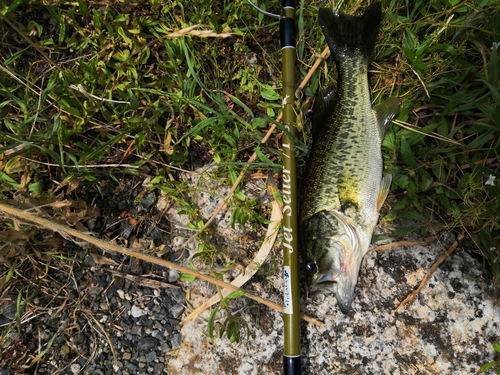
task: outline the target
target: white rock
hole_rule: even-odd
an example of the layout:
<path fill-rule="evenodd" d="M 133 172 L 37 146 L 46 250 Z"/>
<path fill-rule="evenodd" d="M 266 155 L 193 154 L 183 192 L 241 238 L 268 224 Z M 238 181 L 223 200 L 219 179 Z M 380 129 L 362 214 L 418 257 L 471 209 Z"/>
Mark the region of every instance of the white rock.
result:
<path fill-rule="evenodd" d="M 500 309 L 496 296 L 497 292 L 481 264 L 467 253 L 458 250 L 441 265 L 415 299 L 394 314 L 392 312 L 405 297 L 413 291 L 444 250 L 437 242 L 426 247 L 398 248 L 387 252 L 369 253 L 363 264 L 353 304 L 353 313 L 347 316 L 338 311 L 334 297 L 326 297 L 320 304 L 302 303 L 302 311 L 325 321 L 325 326 L 321 328 L 302 322 L 302 352 L 303 374 L 405 374 L 411 373 L 457 375 L 476 373 L 480 366 L 494 359 L 495 355 L 492 345 L 500 330 Z M 282 315 L 268 308 L 258 307 L 263 310 L 258 317 L 246 313 L 249 309 L 238 310 L 250 327 L 253 337 L 238 344 L 230 344 L 227 338 L 215 340 L 213 344 L 200 332 L 206 332 L 206 324 L 202 320 L 191 322 L 182 328 L 183 342 L 176 357 L 168 362 L 168 372 L 174 374 L 193 374 L 216 373 L 222 375 L 232 375 L 245 371 L 249 373 L 282 374 L 283 336 Z M 271 276 L 266 280 L 282 290 L 282 285 Z M 255 303 L 243 299 L 240 304 L 255 307 Z M 203 357 L 203 361 L 194 362 L 189 359 L 198 356 Z M 278 302 L 282 295 L 266 296 Z M 261 296 L 267 294 L 257 288 Z"/>
<path fill-rule="evenodd" d="M 147 313 L 145 310 L 138 307 L 134 305 L 133 305 L 130 311 L 130 313 L 133 317 L 137 318 L 147 314 Z"/>
<path fill-rule="evenodd" d="M 72 373 L 76 375 L 77 374 L 79 373 L 81 369 L 81 365 L 77 363 L 75 363 L 70 366 L 70 368 Z"/>

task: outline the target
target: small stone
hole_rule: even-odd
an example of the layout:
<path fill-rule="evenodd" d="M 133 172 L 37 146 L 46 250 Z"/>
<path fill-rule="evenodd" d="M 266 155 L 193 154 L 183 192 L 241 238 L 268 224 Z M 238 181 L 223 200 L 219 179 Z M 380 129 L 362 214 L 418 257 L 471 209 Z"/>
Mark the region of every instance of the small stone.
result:
<path fill-rule="evenodd" d="M 135 326 L 131 328 L 130 333 L 131 334 L 136 336 L 140 336 L 142 331 L 142 326 L 138 325 L 135 325 Z"/>
<path fill-rule="evenodd" d="M 61 355 L 65 356 L 66 355 L 70 352 L 70 348 L 66 345 L 62 345 L 60 351 Z"/>
<path fill-rule="evenodd" d="M 184 307 L 180 304 L 176 304 L 171 308 L 170 313 L 174 318 L 178 318 L 182 313 L 184 311 Z"/>
<path fill-rule="evenodd" d="M 180 289 L 171 289 L 170 292 L 171 295 L 176 302 L 181 304 L 185 302 L 186 296 L 184 291 L 182 291 L 182 289 L 178 288 Z"/>
<path fill-rule="evenodd" d="M 172 247 L 179 247 L 187 240 L 183 237 L 174 237 L 172 241 Z"/>
<path fill-rule="evenodd" d="M 172 346 L 172 349 L 175 349 L 179 347 L 181 343 L 181 337 L 180 333 L 177 333 L 173 335 L 170 341 Z"/>
<path fill-rule="evenodd" d="M 154 350 L 148 353 L 146 353 L 145 358 L 147 363 L 154 361 L 156 358 L 156 353 Z"/>
<path fill-rule="evenodd" d="M 155 330 L 151 333 L 151 337 L 152 336 L 157 339 L 160 340 L 164 339 L 163 338 L 163 332 L 159 330 Z"/>
<path fill-rule="evenodd" d="M 75 364 L 72 364 L 70 368 L 72 373 L 76 375 L 77 374 L 79 373 L 81 369 L 81 365 L 77 363 L 73 363 Z"/>
<path fill-rule="evenodd" d="M 179 262 L 189 256 L 189 251 L 186 249 L 178 249 L 180 250 L 176 250 L 172 255 L 171 254 L 170 261 L 175 262 Z"/>
<path fill-rule="evenodd" d="M 146 314 L 146 311 L 134 305 L 131 309 L 131 315 L 136 318 L 140 317 Z"/>
<path fill-rule="evenodd" d="M 126 368 L 133 372 L 137 372 L 138 368 L 135 364 L 128 362 L 126 362 L 125 365 Z"/>
<path fill-rule="evenodd" d="M 144 208 L 148 208 L 155 202 L 156 198 L 156 196 L 154 192 L 152 192 L 147 194 L 146 194 L 144 198 L 141 203 L 141 204 Z"/>
<path fill-rule="evenodd" d="M 156 363 L 153 368 L 154 373 L 159 373 L 163 371 L 165 367 L 162 363 Z"/>
<path fill-rule="evenodd" d="M 178 326 L 177 325 L 180 321 L 177 319 L 170 319 L 169 317 L 168 322 L 172 327 Z"/>
<path fill-rule="evenodd" d="M 137 350 L 141 350 L 148 351 L 152 350 L 158 347 L 160 345 L 159 344 L 158 340 L 152 337 L 145 337 L 139 341 L 137 345 Z"/>
<path fill-rule="evenodd" d="M 173 269 L 169 269 L 168 272 L 168 282 L 170 283 L 174 283 L 178 281 L 179 277 L 179 273 L 178 271 Z"/>
<path fill-rule="evenodd" d="M 124 352 L 123 355 L 123 359 L 128 361 L 129 360 L 131 359 L 131 353 L 129 352 Z"/>

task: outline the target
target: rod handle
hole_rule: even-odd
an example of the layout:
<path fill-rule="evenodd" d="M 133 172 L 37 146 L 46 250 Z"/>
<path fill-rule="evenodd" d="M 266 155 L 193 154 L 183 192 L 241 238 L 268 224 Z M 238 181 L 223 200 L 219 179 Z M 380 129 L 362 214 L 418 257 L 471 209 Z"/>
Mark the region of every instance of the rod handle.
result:
<path fill-rule="evenodd" d="M 301 357 L 299 356 L 290 357 L 285 355 L 283 359 L 284 371 L 284 375 L 300 375 L 301 373 Z"/>

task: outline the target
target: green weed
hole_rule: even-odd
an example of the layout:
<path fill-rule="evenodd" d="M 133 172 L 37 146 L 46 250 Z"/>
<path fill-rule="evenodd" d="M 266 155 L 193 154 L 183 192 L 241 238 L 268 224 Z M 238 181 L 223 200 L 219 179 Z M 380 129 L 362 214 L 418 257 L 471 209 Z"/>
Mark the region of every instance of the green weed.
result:
<path fill-rule="evenodd" d="M 383 143 L 387 172 L 394 174 L 393 190 L 405 192 L 391 213 L 414 220 L 417 227 L 425 228 L 434 219 L 450 228 L 465 229 L 473 246 L 482 252 L 492 268 L 496 284 L 500 287 L 499 255 L 496 250 L 496 241 L 500 234 L 500 227 L 497 219 L 500 214 L 498 175 L 498 154 L 500 150 L 500 131 L 498 49 L 499 34 L 495 32 L 500 21 L 499 7 L 495 1 L 467 2 L 413 2 L 413 7 L 392 0 L 388 14 L 389 23 L 384 28 L 388 42 L 382 43 L 380 56 L 390 56 L 397 51 L 397 65 L 410 69 L 407 74 L 394 79 L 391 89 L 395 89 L 395 95 L 403 98 L 402 109 L 397 122 L 398 126 L 393 126 Z M 375 95 L 388 89 L 380 77 Z M 398 47 L 393 38 L 394 33 L 404 36 L 402 43 Z M 396 68 L 393 74 L 399 74 Z M 388 61 L 383 59 L 381 65 Z"/>
<path fill-rule="evenodd" d="M 214 333 L 215 329 L 215 320 L 220 310 L 225 309 L 226 317 L 219 329 L 219 337 L 222 338 L 225 333 L 227 337 L 232 343 L 240 341 L 242 332 L 241 331 L 246 331 L 247 339 L 250 337 L 250 330 L 246 321 L 242 318 L 231 313 L 228 307 L 229 300 L 243 296 L 243 291 L 236 291 L 223 298 L 222 297 L 220 289 L 218 289 L 220 297 L 221 297 L 220 306 L 215 307 L 208 320 L 207 331 L 208 329 L 208 335 L 212 341 L 215 339 Z"/>
<path fill-rule="evenodd" d="M 480 373 L 483 373 L 489 370 L 494 370 L 497 375 L 500 374 L 500 359 L 497 358 L 495 361 L 490 362 L 483 365 L 479 370 Z M 493 348 L 496 352 L 500 354 L 500 342 L 494 342 L 493 344 Z"/>

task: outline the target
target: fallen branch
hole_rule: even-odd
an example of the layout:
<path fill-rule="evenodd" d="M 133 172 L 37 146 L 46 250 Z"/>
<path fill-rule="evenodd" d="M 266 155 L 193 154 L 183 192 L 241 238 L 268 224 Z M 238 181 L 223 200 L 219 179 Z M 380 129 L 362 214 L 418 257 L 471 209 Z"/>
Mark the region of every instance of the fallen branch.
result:
<path fill-rule="evenodd" d="M 64 225 L 61 225 L 31 213 L 25 211 L 0 202 L 0 211 L 7 215 L 7 217 L 34 224 L 43 228 L 57 232 L 66 238 L 69 238 L 75 242 L 74 238 L 78 239 L 95 246 L 105 251 L 118 253 L 165 267 L 175 269 L 179 271 L 193 276 L 208 282 L 233 291 L 237 291 L 241 289 L 232 285 L 168 261 L 158 258 L 137 252 L 131 251 L 127 249 L 96 238 Z M 283 313 L 283 307 L 275 303 L 242 290 L 246 297 L 277 310 Z M 314 318 L 304 315 L 300 316 L 305 320 L 319 326 L 323 326 L 322 322 Z"/>
<path fill-rule="evenodd" d="M 180 289 L 179 286 L 163 282 L 157 280 L 153 280 L 145 277 L 132 275 L 123 273 L 113 270 L 106 268 L 102 268 L 111 273 L 116 277 L 120 277 L 129 280 L 134 283 L 144 287 L 148 287 L 154 289 L 165 288 L 169 288 Z"/>
<path fill-rule="evenodd" d="M 422 241 L 400 241 L 382 245 L 380 245 L 370 250 L 369 252 L 373 252 L 385 250 L 389 250 L 395 248 L 405 246 L 419 246 L 417 245 L 425 246 L 429 244 L 437 239 L 439 235 L 434 235 Z"/>
<path fill-rule="evenodd" d="M 459 241 L 463 239 L 463 233 L 458 236 L 456 241 L 451 245 L 449 249 L 444 252 L 432 266 L 422 280 L 418 288 L 411 293 L 399 304 L 397 308 L 392 311 L 391 314 L 395 314 L 397 312 L 406 304 L 414 299 L 417 294 L 421 291 L 429 279 L 437 269 L 453 252 L 458 246 Z"/>

